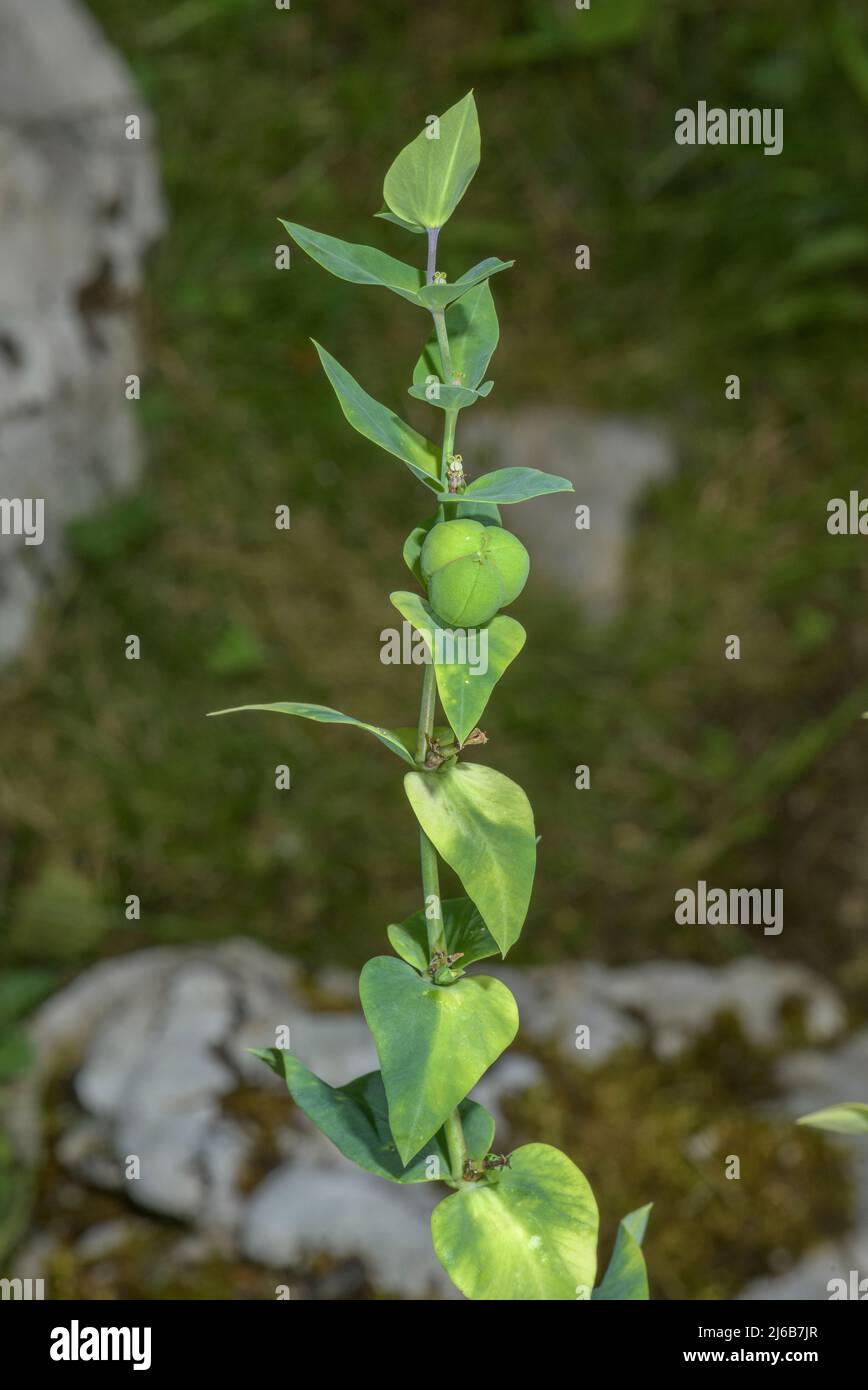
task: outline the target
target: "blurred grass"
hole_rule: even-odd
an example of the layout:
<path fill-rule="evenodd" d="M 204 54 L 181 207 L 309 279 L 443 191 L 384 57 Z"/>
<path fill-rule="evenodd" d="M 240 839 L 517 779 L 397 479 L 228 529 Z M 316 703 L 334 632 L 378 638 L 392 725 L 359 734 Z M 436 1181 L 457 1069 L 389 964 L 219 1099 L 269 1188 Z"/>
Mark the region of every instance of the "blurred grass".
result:
<path fill-rule="evenodd" d="M 443 241 L 443 265 L 456 270 L 488 253 L 519 258 L 496 288 L 503 340 L 495 362 L 496 394 L 513 408 L 541 402 L 660 417 L 676 436 L 680 475 L 647 500 L 634 543 L 623 616 L 606 631 L 589 630 L 568 600 L 533 581 L 515 611 L 529 629 L 528 651 L 500 686 L 486 721 L 490 759 L 528 787 L 542 831 L 541 868 L 520 958 L 694 956 L 713 960 L 766 942 L 739 934 L 685 937 L 672 923 L 673 889 L 697 877 L 786 887 L 785 950 L 838 977 L 858 1004 L 868 1001 L 866 808 L 858 715 L 865 699 L 864 564 L 861 540 L 826 536 L 825 501 L 860 484 L 867 440 L 864 367 L 852 346 L 868 309 L 865 110 L 868 28 L 859 5 L 806 0 L 796 25 L 775 0 L 690 0 L 593 6 L 482 0 L 474 7 L 295 3 L 288 13 L 256 1 L 92 1 L 92 9 L 133 67 L 158 118 L 171 232 L 153 260 L 144 307 L 147 343 L 141 416 L 151 460 L 141 491 L 72 529 L 76 566 L 24 659 L 0 686 L 0 814 L 6 951 L 67 963 L 141 944 L 251 933 L 304 959 L 353 965 L 384 946 L 383 927 L 418 906 L 414 832 L 390 755 L 350 734 L 262 716 L 209 724 L 205 711 L 247 700 L 315 699 L 384 724 L 414 719 L 418 673 L 380 665 L 378 631 L 392 622 L 387 591 L 405 583 L 400 542 L 426 509 L 412 478 L 347 429 L 307 341 L 320 338 L 380 397 L 400 406 L 425 325 L 398 300 L 336 282 L 299 257 L 287 273 L 273 269 L 279 215 L 417 257 L 418 242 L 372 218 L 386 165 L 429 110 L 441 110 L 473 84 L 483 121 L 484 164 Z M 785 153 L 775 160 L 750 149 L 676 147 L 673 110 L 697 101 L 784 106 Z M 33 898 L 56 873 L 74 874 L 90 902 L 67 939 L 54 911 L 33 913 Z M 576 242 L 592 245 L 591 273 L 573 270 Z M 291 764 L 293 792 L 274 791 L 274 766 Z M 575 792 L 572 768 L 589 762 L 593 791 Z M 723 661 L 723 637 L 740 633 L 742 661 Z M 292 505 L 292 532 L 273 529 L 274 506 Z M 741 404 L 724 401 L 723 379 L 739 372 Z M 127 894 L 142 897 L 141 922 L 124 920 Z M 124 660 L 124 637 L 141 636 L 142 660 Z"/>

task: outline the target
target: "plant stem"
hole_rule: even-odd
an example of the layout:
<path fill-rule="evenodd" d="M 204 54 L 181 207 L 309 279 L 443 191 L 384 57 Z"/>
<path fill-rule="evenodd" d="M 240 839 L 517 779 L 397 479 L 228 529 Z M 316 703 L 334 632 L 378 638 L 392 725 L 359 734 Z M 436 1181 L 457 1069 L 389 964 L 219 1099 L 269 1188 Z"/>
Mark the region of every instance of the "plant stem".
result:
<path fill-rule="evenodd" d="M 441 359 L 441 363 L 445 380 L 443 384 L 451 384 L 453 373 L 451 354 L 446 327 L 444 310 L 432 310 L 433 317 Z"/>
<path fill-rule="evenodd" d="M 424 831 L 420 830 L 420 852 L 429 954 L 429 959 L 439 952 L 446 953 L 446 942 L 440 897 L 439 872 L 436 850 Z"/>
<path fill-rule="evenodd" d="M 446 953 L 447 946 L 441 906 L 438 857 L 434 846 L 420 826 L 420 857 L 425 917 L 430 960 L 439 952 Z M 434 717 L 436 705 L 436 680 L 432 654 L 424 672 L 417 732 L 416 761 L 422 763 L 426 756 L 428 739 L 433 735 Z M 452 1178 L 459 1183 L 463 1180 L 466 1146 L 460 1113 L 457 1107 L 444 1123 Z M 452 364 L 444 311 L 432 311 L 444 376 L 452 378 Z M 454 448 L 457 411 L 450 410 L 445 412 L 441 467 L 442 486 L 446 489 L 448 459 Z M 428 252 L 425 283 L 433 284 L 439 228 L 430 228 L 428 232 Z M 438 516 L 448 516 L 455 509 L 448 503 L 438 509 Z"/>
<path fill-rule="evenodd" d="M 426 273 L 426 283 L 430 285 L 433 281 L 436 268 L 436 254 L 440 228 L 427 228 L 428 250 Z"/>
<path fill-rule="evenodd" d="M 424 902 L 430 959 L 439 951 L 446 952 L 445 934 L 440 903 L 439 872 L 436 850 L 424 831 L 420 827 L 420 851 Z M 425 667 L 420 704 L 416 751 L 416 762 L 423 763 L 427 753 L 428 741 L 433 734 L 436 693 L 435 671 L 432 659 Z"/>
<path fill-rule="evenodd" d="M 464 1166 L 467 1156 L 466 1143 L 459 1111 L 456 1107 L 444 1125 L 449 1155 L 452 1177 L 458 1182 L 463 1181 L 464 1171 Z"/>
<path fill-rule="evenodd" d="M 427 744 L 433 733 L 436 697 L 435 673 L 433 659 L 426 664 L 424 672 L 417 730 L 416 760 L 419 764 L 424 763 L 427 752 Z"/>

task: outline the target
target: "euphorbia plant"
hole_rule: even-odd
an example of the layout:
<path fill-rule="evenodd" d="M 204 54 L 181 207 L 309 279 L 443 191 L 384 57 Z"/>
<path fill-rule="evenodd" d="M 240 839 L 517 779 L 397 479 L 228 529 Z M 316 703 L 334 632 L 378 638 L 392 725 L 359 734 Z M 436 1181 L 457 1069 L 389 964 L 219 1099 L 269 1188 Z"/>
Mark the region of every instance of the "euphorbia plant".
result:
<path fill-rule="evenodd" d="M 527 1144 L 508 1154 L 494 1152 L 494 1118 L 467 1095 L 516 1036 L 519 1012 L 505 984 L 470 968 L 489 957 L 506 954 L 522 932 L 535 872 L 536 840 L 532 810 L 523 790 L 498 770 L 463 759 L 464 749 L 487 742 L 478 726 L 493 688 L 525 643 L 524 629 L 500 610 L 518 597 L 528 577 L 526 548 L 503 526 L 499 507 L 571 489 L 569 481 L 532 468 L 506 468 L 470 479 L 456 450 L 456 420 L 492 389 L 485 375 L 500 334 L 489 279 L 513 264 L 491 257 L 451 281 L 439 267 L 440 235 L 480 164 L 480 138 L 475 101 L 470 93 L 438 119 L 429 117 L 424 130 L 396 157 L 385 178 L 382 217 L 423 238 L 425 268 L 417 268 L 371 247 L 354 245 L 286 221 L 287 233 L 314 261 L 343 280 L 391 289 L 434 321 L 414 370 L 409 394 L 442 412 L 442 444 L 439 449 L 373 397 L 318 343 L 319 357 L 350 425 L 401 461 L 432 496 L 437 512 L 408 536 L 403 556 L 421 591 L 399 590 L 390 601 L 425 643 L 426 657 L 417 727 L 391 729 L 368 724 L 324 706 L 294 703 L 245 706 L 366 729 L 407 765 L 404 788 L 419 825 L 423 906 L 408 919 L 387 929 L 393 952 L 367 962 L 360 977 L 360 999 L 377 1048 L 381 1069 L 333 1089 L 286 1049 L 259 1053 L 285 1079 L 293 1099 L 346 1157 L 370 1172 L 395 1183 L 440 1181 L 452 1190 L 432 1212 L 435 1253 L 459 1289 L 472 1299 L 641 1299 L 649 1296 L 641 1243 L 650 1207 L 637 1210 L 622 1220 L 607 1275 L 596 1290 L 598 1212 L 589 1183 L 568 1156 L 544 1143 Z M 455 871 L 467 896 L 440 899 L 439 860 Z M 438 696 L 446 724 L 434 724 Z"/>

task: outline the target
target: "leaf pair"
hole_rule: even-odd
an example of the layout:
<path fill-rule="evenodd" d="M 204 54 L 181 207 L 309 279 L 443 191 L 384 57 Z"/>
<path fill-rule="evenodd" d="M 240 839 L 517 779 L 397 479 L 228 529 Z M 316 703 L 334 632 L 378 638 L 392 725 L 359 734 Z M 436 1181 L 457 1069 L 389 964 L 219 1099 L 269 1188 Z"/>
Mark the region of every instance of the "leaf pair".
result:
<path fill-rule="evenodd" d="M 394 1182 L 408 1184 L 441 1179 L 451 1172 L 445 1135 L 439 1131 L 405 1163 L 399 1155 L 390 1129 L 386 1097 L 380 1072 L 369 1073 L 341 1087 L 334 1088 L 319 1078 L 290 1053 L 277 1049 L 254 1051 L 278 1075 L 284 1078 L 294 1101 L 345 1157 L 371 1173 Z M 470 1100 L 463 1100 L 459 1108 L 469 1154 L 481 1158 L 493 1142 L 494 1119 L 483 1107 Z"/>
<path fill-rule="evenodd" d="M 352 283 L 373 285 L 388 289 L 409 302 L 430 311 L 443 310 L 493 275 L 511 267 L 515 262 L 505 262 L 496 257 L 488 257 L 467 271 L 454 282 L 427 284 L 422 270 L 409 265 L 374 247 L 342 240 L 284 219 L 278 220 L 300 248 L 322 267 L 339 278 Z"/>
<path fill-rule="evenodd" d="M 450 985 L 438 985 L 402 960 L 384 956 L 368 961 L 361 973 L 359 991 L 365 1016 L 376 1045 L 388 1106 L 389 1126 L 402 1161 L 405 1165 L 439 1129 L 514 1038 L 518 1027 L 518 1010 L 510 991 L 498 979 L 477 975 L 465 976 Z"/>
<path fill-rule="evenodd" d="M 455 870 L 504 956 L 519 936 L 527 913 L 535 870 L 536 844 L 532 810 L 523 789 L 502 774 L 485 765 L 457 763 L 435 773 L 412 771 L 405 776 L 405 791 L 420 824 L 442 858 Z M 364 729 L 415 769 L 416 763 L 401 731 L 387 729 L 358 720 L 328 707 L 306 703 L 280 702 L 269 704 L 254 704 L 217 711 L 213 715 L 251 711 L 278 712 L 325 723 L 342 724 Z"/>
<path fill-rule="evenodd" d="M 521 624 L 509 616 L 498 615 L 480 629 L 453 629 L 439 618 L 427 602 L 417 595 L 407 591 L 399 591 L 390 595 L 391 603 L 424 639 L 427 650 L 434 664 L 439 696 L 445 713 L 458 741 L 462 743 L 479 723 L 495 685 L 525 644 L 526 634 Z"/>
<path fill-rule="evenodd" d="M 612 1258 L 601 1286 L 593 1290 L 597 1261 L 598 1209 L 590 1186 L 578 1167 L 562 1152 L 546 1144 L 528 1144 L 509 1154 L 509 1164 L 487 1181 L 463 1185 L 457 1193 L 441 1201 L 432 1214 L 432 1234 L 436 1255 L 457 1287 L 471 1300 L 648 1300 L 649 1291 L 641 1243 L 651 1209 L 648 1205 L 621 1220 Z"/>

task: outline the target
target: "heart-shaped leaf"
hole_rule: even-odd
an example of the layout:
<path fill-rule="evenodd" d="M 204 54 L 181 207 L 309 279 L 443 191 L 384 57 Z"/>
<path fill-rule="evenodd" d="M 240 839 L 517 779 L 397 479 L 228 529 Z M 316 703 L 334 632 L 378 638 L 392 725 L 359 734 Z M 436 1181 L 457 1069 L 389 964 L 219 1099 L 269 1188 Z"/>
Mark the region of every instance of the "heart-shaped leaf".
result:
<path fill-rule="evenodd" d="M 515 261 L 505 262 L 496 257 L 489 257 L 467 271 L 454 282 L 442 282 L 423 285 L 418 292 L 417 301 L 430 310 L 443 310 L 454 302 L 458 301 L 474 287 L 498 273 L 513 266 Z"/>
<path fill-rule="evenodd" d="M 374 735 L 379 741 L 405 761 L 415 766 L 415 760 L 397 731 L 384 728 L 363 722 L 328 707 L 314 704 L 291 702 L 279 702 L 268 704 L 253 704 L 210 712 L 209 718 L 237 712 L 256 711 L 276 712 L 300 717 L 321 723 L 342 724 L 357 727 Z"/>
<path fill-rule="evenodd" d="M 512 467 L 491 472 L 469 483 L 462 495 L 463 499 L 505 504 L 511 504 L 554 493 L 574 491 L 573 485 L 568 479 L 532 468 Z M 455 500 L 448 492 L 442 492 L 438 494 L 440 500 Z"/>
<path fill-rule="evenodd" d="M 496 683 L 525 645 L 526 634 L 521 624 L 507 615 L 497 615 L 485 626 L 469 631 L 451 628 L 440 620 L 427 602 L 411 592 L 400 591 L 390 595 L 391 602 L 425 639 L 429 652 L 433 653 L 438 690 L 444 711 L 459 742 L 463 742 L 479 722 Z"/>
<path fill-rule="evenodd" d="M 496 955 L 499 948 L 487 929 L 475 905 L 467 898 L 441 900 L 441 909 L 448 954 L 460 953 L 461 958 L 458 965 L 463 969 L 475 962 Z M 429 967 L 428 938 L 425 909 L 420 909 L 402 923 L 390 925 L 387 932 L 392 947 L 406 962 L 423 974 Z"/>
<path fill-rule="evenodd" d="M 458 763 L 434 773 L 410 772 L 405 777 L 405 790 L 420 824 L 442 858 L 454 869 L 504 956 L 520 935 L 528 908 L 536 864 L 536 843 L 532 810 L 523 789 L 502 774 L 483 764 Z"/>
<path fill-rule="evenodd" d="M 510 1154 L 510 1166 L 498 1170 L 487 1180 L 465 1184 L 453 1195 L 440 1202 L 432 1214 L 432 1234 L 436 1255 L 459 1290 L 469 1299 L 499 1301 L 575 1300 L 589 1298 L 595 1277 L 598 1212 L 592 1191 L 582 1172 L 561 1151 L 544 1144 L 528 1144 Z"/>
<path fill-rule="evenodd" d="M 652 1206 L 649 1204 L 624 1216 L 619 1224 L 612 1256 L 604 1278 L 598 1288 L 593 1291 L 591 1299 L 606 1301 L 648 1300 L 650 1296 L 646 1266 L 641 1247 Z"/>
<path fill-rule="evenodd" d="M 290 1053 L 277 1049 L 256 1052 L 286 1083 L 293 1100 L 344 1155 L 363 1169 L 394 1182 L 406 1184 L 439 1179 L 450 1175 L 450 1162 L 445 1134 L 440 1130 L 405 1166 L 400 1159 L 389 1127 L 387 1102 L 380 1072 L 371 1072 L 341 1087 L 333 1088 L 319 1078 Z M 468 1153 L 475 1158 L 482 1158 L 493 1143 L 494 1119 L 481 1105 L 465 1099 L 459 1107 Z"/>
<path fill-rule="evenodd" d="M 470 389 L 478 389 L 499 340 L 499 326 L 490 285 L 487 280 L 471 290 L 447 310 L 445 320 L 453 371 L 464 386 Z M 413 380 L 416 385 L 422 385 L 430 375 L 447 381 L 435 333 L 429 340 L 414 369 Z"/>
<path fill-rule="evenodd" d="M 848 1134 L 861 1134 L 868 1133 L 868 1104 L 853 1102 L 841 1103 L 801 1117 L 797 1123 L 837 1133 Z"/>
<path fill-rule="evenodd" d="M 435 446 L 366 392 L 332 355 L 314 341 L 320 360 L 336 394 L 346 419 L 361 434 L 404 462 L 415 476 L 436 492 L 440 487 L 440 455 Z"/>
<path fill-rule="evenodd" d="M 419 304 L 418 292 L 424 285 L 424 275 L 420 269 L 410 266 L 375 248 L 347 242 L 279 218 L 290 236 L 312 259 L 339 278 L 356 284 L 371 284 L 387 288 L 414 304 Z"/>
<path fill-rule="evenodd" d="M 402 1160 L 405 1164 L 425 1145 L 516 1035 L 518 1024 L 517 1006 L 509 990 L 497 980 L 483 976 L 466 976 L 449 985 L 438 986 L 395 957 L 376 957 L 362 969 L 359 987 L 363 1009 L 376 1046 L 389 1109 L 389 1124 Z"/>
<path fill-rule="evenodd" d="M 384 200 L 389 210 L 405 225 L 427 229 L 442 227 L 458 204 L 478 167 L 480 158 L 480 135 L 475 101 L 471 92 L 441 116 L 436 126 L 430 122 L 412 142 L 399 153 L 387 172 L 383 188 Z"/>

